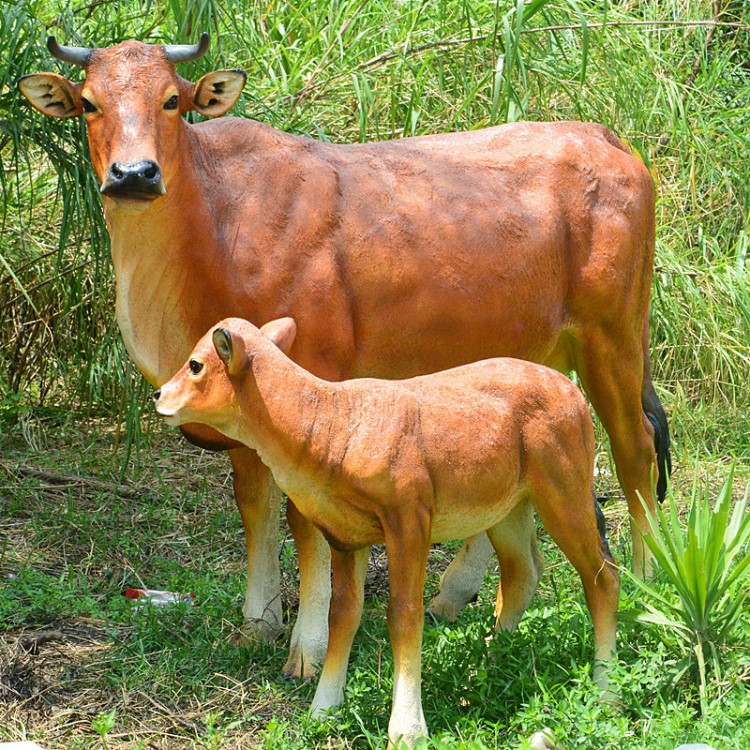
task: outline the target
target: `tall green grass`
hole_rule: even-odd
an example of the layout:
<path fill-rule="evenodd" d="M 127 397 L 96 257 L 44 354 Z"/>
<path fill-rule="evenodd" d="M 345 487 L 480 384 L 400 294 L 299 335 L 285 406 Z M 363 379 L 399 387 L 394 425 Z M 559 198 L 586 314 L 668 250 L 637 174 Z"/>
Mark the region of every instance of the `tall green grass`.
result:
<path fill-rule="evenodd" d="M 151 42 L 194 40 L 204 28 L 213 35 L 210 54 L 180 72 L 194 79 L 213 67 L 244 67 L 250 76 L 237 112 L 296 133 L 337 142 L 350 142 L 483 127 L 516 119 L 579 119 L 603 122 L 621 135 L 651 169 L 658 189 L 658 241 L 652 316 L 652 365 L 662 393 L 677 419 L 677 437 L 695 429 L 695 413 L 714 414 L 720 423 L 746 411 L 750 398 L 746 385 L 750 350 L 750 301 L 747 258 L 750 215 L 750 54 L 750 11 L 743 3 L 671 0 L 660 3 L 595 3 L 591 0 L 495 2 L 488 0 L 341 0 L 334 2 L 179 0 L 89 4 L 46 0 L 21 0 L 0 10 L 0 147 L 3 199 L 0 287 L 3 338 L 0 342 L 0 382 L 5 413 L 15 413 L 21 405 L 54 403 L 89 407 L 137 425 L 139 377 L 129 369 L 114 323 L 112 278 L 97 186 L 88 162 L 82 122 L 50 120 L 32 111 L 14 88 L 17 76 L 37 70 L 58 70 L 77 80 L 81 72 L 52 60 L 43 44 L 50 32 L 66 43 L 105 46 L 132 37 Z M 738 440 L 730 448 L 747 454 L 750 441 Z M 686 25 L 716 19 L 724 26 Z"/>

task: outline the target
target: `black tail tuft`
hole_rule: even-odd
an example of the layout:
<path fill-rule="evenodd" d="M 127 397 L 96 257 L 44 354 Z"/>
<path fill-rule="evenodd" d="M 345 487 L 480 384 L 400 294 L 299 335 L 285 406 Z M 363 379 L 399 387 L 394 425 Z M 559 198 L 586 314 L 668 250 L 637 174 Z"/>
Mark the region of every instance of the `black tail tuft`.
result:
<path fill-rule="evenodd" d="M 611 559 L 612 555 L 608 543 L 606 533 L 606 523 L 605 518 L 598 500 L 594 495 L 594 504 L 597 522 L 598 531 L 603 543 L 604 549 Z"/>
<path fill-rule="evenodd" d="M 652 387 L 649 394 L 643 400 L 644 411 L 654 429 L 654 438 L 658 470 L 659 474 L 657 485 L 657 498 L 660 503 L 665 500 L 667 488 L 667 482 L 672 470 L 670 447 L 670 439 L 669 428 L 666 414 Z"/>

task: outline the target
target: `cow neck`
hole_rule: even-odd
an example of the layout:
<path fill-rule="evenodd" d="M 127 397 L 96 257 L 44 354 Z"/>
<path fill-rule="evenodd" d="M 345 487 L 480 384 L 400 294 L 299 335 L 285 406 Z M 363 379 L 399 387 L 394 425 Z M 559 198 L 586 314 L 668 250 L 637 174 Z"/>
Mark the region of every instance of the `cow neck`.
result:
<path fill-rule="evenodd" d="M 105 212 L 112 239 L 112 252 L 116 270 L 118 265 L 133 261 L 139 256 L 147 254 L 154 260 L 166 263 L 176 259 L 184 259 L 192 255 L 198 255 L 207 228 L 211 226 L 210 213 L 207 202 L 201 192 L 192 147 L 192 140 L 187 133 L 187 125 L 183 130 L 180 149 L 181 161 L 178 175 L 169 182 L 166 196 L 156 200 L 147 209 L 140 211 L 118 207 L 114 201 L 105 200 Z"/>
<path fill-rule="evenodd" d="M 112 254 L 116 284 L 116 315 L 126 348 L 141 372 L 155 386 L 161 385 L 181 366 L 197 339 L 216 318 L 202 320 L 202 300 L 211 295 L 205 286 L 206 275 L 201 251 L 212 246 L 207 206 L 198 189 L 189 137 L 184 137 L 180 153 L 184 156 L 178 179 L 171 180 L 165 195 L 142 212 L 119 208 L 113 201 L 105 200 L 105 211 L 112 241 Z"/>
<path fill-rule="evenodd" d="M 315 377 L 292 361 L 270 344 L 255 355 L 251 364 L 252 372 L 238 396 L 241 417 L 236 423 L 238 434 L 231 436 L 256 450 L 263 461 L 273 472 L 281 488 L 297 486 L 300 479 L 308 479 L 314 474 L 324 473 L 339 452 L 337 447 L 343 432 L 336 430 L 336 424 L 346 424 L 346 412 L 342 407 L 341 386 Z"/>

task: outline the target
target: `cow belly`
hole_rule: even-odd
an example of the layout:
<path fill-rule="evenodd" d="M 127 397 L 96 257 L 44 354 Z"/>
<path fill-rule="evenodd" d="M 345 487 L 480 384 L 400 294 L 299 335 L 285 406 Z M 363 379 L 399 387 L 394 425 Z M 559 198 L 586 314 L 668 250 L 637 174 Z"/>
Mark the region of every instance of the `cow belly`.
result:
<path fill-rule="evenodd" d="M 458 300 L 445 296 L 411 307 L 406 300 L 382 309 L 378 317 L 379 323 L 361 326 L 358 351 L 357 374 L 361 376 L 404 378 L 433 372 L 493 357 L 512 357 L 545 363 L 557 343 L 567 323 L 562 298 L 531 299 L 525 304 L 488 299 Z"/>

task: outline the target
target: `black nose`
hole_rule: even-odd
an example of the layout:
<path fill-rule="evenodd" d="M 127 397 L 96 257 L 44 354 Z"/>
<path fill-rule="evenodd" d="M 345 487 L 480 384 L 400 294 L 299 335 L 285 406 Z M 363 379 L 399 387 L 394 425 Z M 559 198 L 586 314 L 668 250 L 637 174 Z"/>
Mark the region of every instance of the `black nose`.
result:
<path fill-rule="evenodd" d="M 111 196 L 134 196 L 153 197 L 164 194 L 165 190 L 159 165 L 153 160 L 144 160 L 131 164 L 113 163 L 109 168 L 102 189 L 103 194 Z"/>
<path fill-rule="evenodd" d="M 161 394 L 161 390 L 159 389 L 153 393 L 153 401 L 156 402 L 159 400 Z"/>

